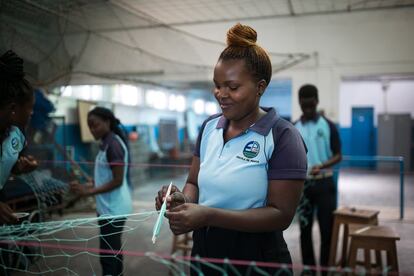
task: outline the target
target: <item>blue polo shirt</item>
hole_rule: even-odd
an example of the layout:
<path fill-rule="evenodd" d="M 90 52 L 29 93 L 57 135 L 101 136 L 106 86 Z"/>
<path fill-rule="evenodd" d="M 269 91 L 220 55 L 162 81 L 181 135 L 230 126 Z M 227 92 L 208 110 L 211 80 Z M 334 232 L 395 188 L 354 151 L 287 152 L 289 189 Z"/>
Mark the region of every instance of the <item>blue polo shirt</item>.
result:
<path fill-rule="evenodd" d="M 128 186 L 127 172 L 129 168 L 128 163 L 128 151 L 126 145 L 119 136 L 112 132 L 111 132 L 105 136 L 100 144 L 100 149 L 97 155 L 95 163 L 94 178 L 95 186 L 102 186 L 113 180 L 112 166 L 123 166 L 124 170 L 123 181 L 120 186 L 110 191 L 95 195 L 97 213 L 104 216 L 111 215 L 124 215 L 132 213 L 132 199 L 129 187 Z"/>
<path fill-rule="evenodd" d="M 24 135 L 18 127 L 12 126 L 9 132 L 7 137 L 2 141 L 0 151 L 0 190 L 2 189 L 9 176 L 12 169 L 19 157 L 20 152 L 22 151 L 25 145 L 26 140 Z"/>
<path fill-rule="evenodd" d="M 295 127 L 298 129 L 302 136 L 308 149 L 308 156 L 307 154 L 309 170 L 315 165 L 319 165 L 330 159 L 334 155 L 341 152 L 341 144 L 338 132 L 334 123 L 330 121 L 326 118 L 322 116 L 318 115 L 314 120 L 305 120 L 303 117 L 295 123 Z"/>
<path fill-rule="evenodd" d="M 222 114 L 213 115 L 203 123 L 197 142 L 194 155 L 200 157 L 200 168 L 198 176 L 199 204 L 206 206 L 220 208 L 239 210 L 262 207 L 266 205 L 267 193 L 269 180 L 298 179 L 305 179 L 307 168 L 305 145 L 299 133 L 292 124 L 279 117 L 273 108 L 261 108 L 268 113 L 241 134 L 224 143 L 224 133 L 228 126 L 229 122 Z"/>

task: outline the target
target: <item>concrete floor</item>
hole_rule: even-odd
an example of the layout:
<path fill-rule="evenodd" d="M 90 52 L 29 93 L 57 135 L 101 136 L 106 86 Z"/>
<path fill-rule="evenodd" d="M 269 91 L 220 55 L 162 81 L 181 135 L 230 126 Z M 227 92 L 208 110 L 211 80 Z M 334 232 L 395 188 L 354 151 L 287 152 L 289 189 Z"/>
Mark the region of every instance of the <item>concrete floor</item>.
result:
<path fill-rule="evenodd" d="M 339 182 L 339 206 L 351 206 L 359 208 L 380 209 L 380 224 L 394 227 L 402 238 L 397 244 L 400 271 L 414 275 L 414 213 L 414 176 L 410 174 L 405 176 L 405 220 L 399 220 L 399 174 L 381 173 L 373 171 L 349 171 L 341 171 Z M 168 228 L 168 224 L 164 222 L 160 237 L 154 246 L 151 241 L 152 228 L 157 216 L 154 214 L 148 217 L 142 216 L 135 216 L 126 224 L 135 229 L 123 235 L 126 255 L 124 259 L 125 275 L 168 275 L 168 267 L 146 252 L 154 252 L 158 254 L 169 254 L 171 249 L 172 236 Z M 43 253 L 49 255 L 53 253 L 60 255 L 68 253 L 76 255 L 72 257 L 50 257 L 40 260 L 30 269 L 34 272 L 39 271 L 49 272 L 41 275 L 101 275 L 99 259 L 96 255 L 82 253 L 82 249 L 73 250 L 43 249 Z M 163 185 L 168 185 L 172 179 L 177 186 L 183 186 L 186 175 L 180 175 L 173 177 L 162 178 L 137 185 L 134 194 L 134 211 L 141 213 L 154 211 L 154 198 L 157 191 Z M 301 265 L 298 224 L 295 220 L 285 233 L 285 238 L 291 252 L 294 264 Z M 96 226 L 72 231 L 64 231 L 56 236 L 62 238 L 75 235 L 81 237 L 92 237 L 97 235 L 99 230 Z M 98 248 L 98 242 L 95 237 L 87 242 L 72 243 L 69 245 L 92 248 Z M 91 211 L 81 213 L 69 214 L 59 219 L 68 219 L 84 217 L 94 217 L 95 213 Z M 318 228 L 315 223 L 314 232 L 315 252 L 318 256 L 319 240 Z M 23 275 L 26 273 L 16 273 L 16 275 Z M 144 221 L 137 221 L 142 217 Z M 70 270 L 63 269 L 59 268 L 70 268 Z"/>

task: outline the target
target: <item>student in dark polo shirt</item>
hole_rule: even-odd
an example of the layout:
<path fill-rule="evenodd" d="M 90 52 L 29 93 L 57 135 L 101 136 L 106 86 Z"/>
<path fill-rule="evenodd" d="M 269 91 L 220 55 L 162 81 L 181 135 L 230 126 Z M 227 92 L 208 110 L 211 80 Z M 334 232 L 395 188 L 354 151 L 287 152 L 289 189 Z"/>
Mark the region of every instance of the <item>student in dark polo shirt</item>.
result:
<path fill-rule="evenodd" d="M 307 158 L 309 171 L 305 185 L 304 192 L 298 210 L 300 225 L 300 235 L 302 258 L 304 264 L 313 266 L 316 264 L 314 254 L 312 238 L 312 230 L 314 214 L 317 214 L 321 236 L 320 261 L 320 266 L 326 266 L 328 263 L 331 235 L 333 222 L 333 212 L 336 208 L 337 204 L 337 191 L 333 176 L 333 166 L 341 161 L 342 157 L 341 152 L 341 144 L 338 132 L 335 125 L 329 120 L 323 116 L 317 113 L 318 97 L 318 90 L 314 85 L 308 84 L 303 86 L 299 90 L 299 101 L 303 114 L 300 119 L 295 123 L 295 127 L 299 130 L 304 140 L 308 150 Z"/>
<path fill-rule="evenodd" d="M 249 26 L 237 24 L 227 32 L 227 47 L 221 54 L 214 69 L 215 96 L 223 112 L 209 118 L 203 123 L 197 142 L 190 171 L 182 192 L 176 187 L 172 188 L 174 193 L 168 199 L 170 210 L 166 215 L 173 233 L 178 234 L 194 231 L 192 255 L 209 258 L 232 259 L 291 264 L 291 258 L 282 233 L 290 224 L 300 198 L 307 170 L 305 145 L 299 133 L 293 125 L 278 116 L 273 108 L 259 107 L 259 101 L 270 81 L 272 74 L 271 62 L 265 50 L 256 44 L 257 33 Z M 236 266 L 238 274 L 222 265 L 215 263 L 219 270 L 193 260 L 193 267 L 201 269 L 204 275 L 222 275 L 221 269 L 227 269 L 229 275 L 246 275 L 248 270 L 250 275 L 261 274 L 249 266 Z M 167 188 L 163 187 L 156 198 L 156 208 L 159 209 Z M 271 275 L 277 272 L 276 268 L 259 267 Z M 282 270 L 280 275 L 290 274 L 291 270 Z M 191 275 L 198 275 L 197 269 L 191 269 Z"/>
<path fill-rule="evenodd" d="M 96 107 L 88 113 L 88 125 L 91 132 L 95 139 L 100 141 L 99 151 L 96 157 L 94 172 L 94 183 L 90 183 L 83 185 L 76 183 L 71 183 L 71 189 L 76 193 L 82 196 L 95 196 L 97 213 L 100 218 L 98 222 L 100 226 L 100 249 L 105 250 L 112 250 L 117 253 L 102 252 L 100 255 L 100 261 L 102 268 L 102 275 L 123 275 L 123 261 L 121 235 L 126 219 L 122 216 L 132 213 L 132 200 L 128 183 L 128 169 L 129 157 L 126 138 L 119 126 L 120 122 L 109 109 L 101 107 Z"/>

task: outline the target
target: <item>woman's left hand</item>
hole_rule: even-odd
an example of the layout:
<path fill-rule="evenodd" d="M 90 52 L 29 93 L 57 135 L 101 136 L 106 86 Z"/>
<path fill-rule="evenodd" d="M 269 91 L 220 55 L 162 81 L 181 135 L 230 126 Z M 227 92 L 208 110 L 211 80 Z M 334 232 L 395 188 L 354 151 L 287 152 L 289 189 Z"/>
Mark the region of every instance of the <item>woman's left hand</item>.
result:
<path fill-rule="evenodd" d="M 76 194 L 80 196 L 88 196 L 90 193 L 91 188 L 89 183 L 85 184 L 81 184 L 77 181 L 74 181 L 70 183 L 70 190 Z"/>
<path fill-rule="evenodd" d="M 165 216 L 169 219 L 170 228 L 175 235 L 186 233 L 205 226 L 207 225 L 209 210 L 209 208 L 197 204 L 189 203 L 185 203 L 174 208 L 170 211 L 167 211 Z"/>

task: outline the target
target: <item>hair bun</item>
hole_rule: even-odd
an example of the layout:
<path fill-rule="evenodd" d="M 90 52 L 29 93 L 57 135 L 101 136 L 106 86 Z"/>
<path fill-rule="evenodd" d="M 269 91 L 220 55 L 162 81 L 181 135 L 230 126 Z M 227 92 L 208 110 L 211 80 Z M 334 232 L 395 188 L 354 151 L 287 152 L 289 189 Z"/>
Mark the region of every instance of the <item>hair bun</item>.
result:
<path fill-rule="evenodd" d="M 22 59 L 18 56 L 13 51 L 9 50 L 0 57 L 0 78 L 5 80 L 14 81 L 20 80 L 24 78 L 23 63 L 23 59 Z"/>
<path fill-rule="evenodd" d="M 228 30 L 227 35 L 227 46 L 246 47 L 252 46 L 256 45 L 257 38 L 257 34 L 255 30 L 247 25 L 243 25 L 239 23 L 238 23 Z"/>

